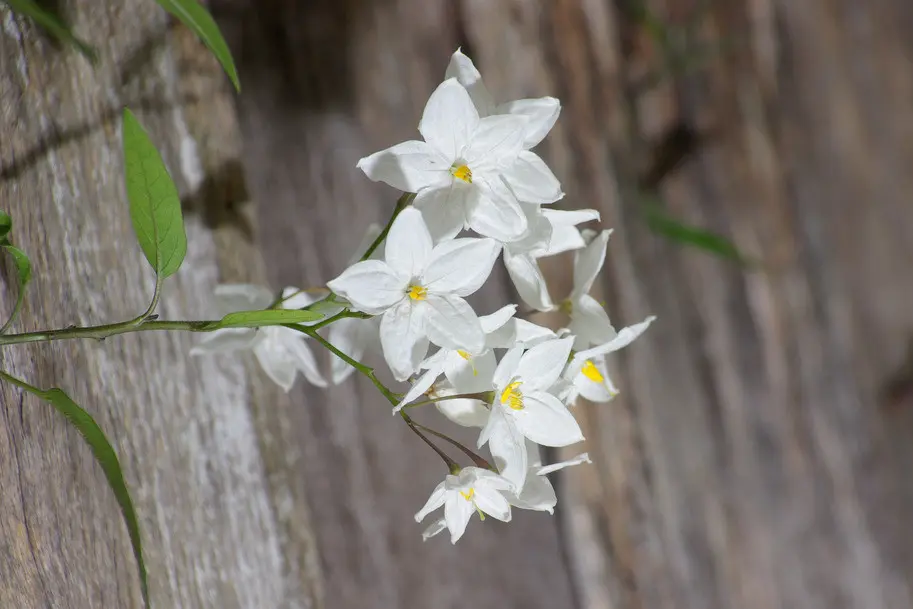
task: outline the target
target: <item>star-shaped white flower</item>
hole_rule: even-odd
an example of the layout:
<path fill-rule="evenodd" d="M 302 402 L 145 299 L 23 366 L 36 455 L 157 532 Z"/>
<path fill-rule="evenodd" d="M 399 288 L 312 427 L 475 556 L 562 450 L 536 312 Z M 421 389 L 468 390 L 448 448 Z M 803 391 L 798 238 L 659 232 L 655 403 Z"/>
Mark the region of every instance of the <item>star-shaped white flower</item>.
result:
<path fill-rule="evenodd" d="M 380 326 L 380 340 L 385 358 L 397 380 L 405 380 L 414 373 L 427 351 L 429 341 L 441 347 L 481 351 L 484 346 L 484 334 L 476 314 L 463 298 L 477 291 L 488 277 L 501 246 L 491 239 L 464 238 L 445 241 L 435 246 L 420 212 L 411 207 L 401 212 L 392 225 L 385 243 L 385 261 L 369 260 L 356 263 L 328 284 L 329 288 L 349 301 L 354 309 L 374 315 L 382 315 Z"/>
<path fill-rule="evenodd" d="M 482 520 L 486 514 L 504 522 L 509 522 L 511 518 L 510 504 L 501 492 L 512 490 L 512 484 L 494 472 L 476 467 L 465 467 L 456 475 L 449 475 L 434 490 L 425 505 L 415 516 L 416 522 L 420 522 L 431 512 L 444 505 L 443 527 L 438 520 L 430 526 L 432 531 L 426 531 L 425 539 L 441 531 L 446 525 L 451 535 L 451 542 L 455 544 L 463 535 L 473 513 L 478 512 Z"/>
<path fill-rule="evenodd" d="M 617 395 L 618 391 L 612 382 L 607 370 L 605 356 L 628 345 L 643 333 L 656 318 L 651 316 L 640 323 L 623 328 L 616 333 L 612 330 L 614 336 L 604 344 L 576 353 L 563 374 L 564 379 L 573 383 L 574 390 L 568 399 L 572 401 L 578 394 L 593 402 L 608 402 Z"/>
<path fill-rule="evenodd" d="M 230 352 L 241 350 L 252 350 L 266 374 L 287 393 L 294 383 L 297 372 L 301 371 L 310 383 L 320 387 L 328 386 L 319 370 L 313 354 L 305 342 L 306 336 L 294 330 L 278 326 L 270 326 L 259 328 L 228 328 L 214 331 L 192 348 L 190 353 L 195 356 Z M 214 293 L 220 316 L 237 311 L 266 309 L 274 302 L 274 294 L 264 287 L 244 284 L 227 284 L 217 286 Z M 311 296 L 292 287 L 283 290 L 281 309 L 300 309 L 315 301 Z"/>
<path fill-rule="evenodd" d="M 583 248 L 575 252 L 573 291 L 560 305 L 560 309 L 570 316 L 569 330 L 576 338 L 574 345 L 574 350 L 581 350 L 591 345 L 606 343 L 614 337 L 615 332 L 602 305 L 589 294 L 596 277 L 602 268 L 606 253 L 607 243 L 612 230 L 604 230 Z"/>
<path fill-rule="evenodd" d="M 495 396 L 489 419 L 478 440 L 479 449 L 488 442 L 493 456 L 504 464 L 501 474 L 516 486 L 517 491 L 522 490 L 528 467 L 528 458 L 524 437 L 540 445 L 557 447 L 569 445 L 584 440 L 579 425 L 563 403 L 549 391 L 564 371 L 570 354 L 573 337 L 545 341 L 526 351 L 521 347 L 516 347 L 507 352 L 499 363 L 494 376 Z"/>
<path fill-rule="evenodd" d="M 502 173 L 515 164 L 522 147 L 527 117 L 507 115 L 480 117 L 467 92 L 455 79 L 448 79 L 433 92 L 424 110 L 419 129 L 425 141 L 408 141 L 361 159 L 357 165 L 371 180 L 384 182 L 403 191 L 417 193 L 413 205 L 422 211 L 429 229 L 436 241 L 453 237 L 464 228 L 471 228 L 482 235 L 504 240 L 518 237 L 526 228 L 526 219 L 513 192 L 502 179 Z"/>

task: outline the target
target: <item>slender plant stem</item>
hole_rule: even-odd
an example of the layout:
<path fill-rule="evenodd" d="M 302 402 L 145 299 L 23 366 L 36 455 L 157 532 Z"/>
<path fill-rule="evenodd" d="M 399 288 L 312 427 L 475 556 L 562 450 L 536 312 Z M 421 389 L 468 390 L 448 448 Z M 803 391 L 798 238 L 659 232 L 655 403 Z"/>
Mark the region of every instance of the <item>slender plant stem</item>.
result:
<path fill-rule="evenodd" d="M 433 449 L 438 456 L 443 460 L 452 474 L 458 474 L 461 469 L 459 465 L 432 442 L 418 428 L 426 429 L 412 420 L 404 411 L 399 412 L 409 428 L 429 446 Z"/>
<path fill-rule="evenodd" d="M 493 397 L 493 392 L 480 392 L 476 393 L 459 394 L 432 398 L 424 401 L 412 403 L 404 406 L 404 408 L 413 408 L 450 400 L 461 399 L 470 399 L 479 400 L 485 402 L 490 402 Z"/>
<path fill-rule="evenodd" d="M 404 193 L 397 201 L 396 205 L 392 214 L 386 225 L 381 232 L 375 239 L 359 260 L 364 261 L 368 259 L 386 238 L 392 224 L 401 211 L 407 207 L 412 202 L 416 195 L 413 193 Z"/>
<path fill-rule="evenodd" d="M 497 470 L 486 460 L 459 442 L 442 433 L 417 423 L 411 423 L 416 427 L 429 433 L 455 446 L 465 454 L 470 457 L 477 466 L 484 469 L 488 469 L 497 472 Z"/>
<path fill-rule="evenodd" d="M 126 322 L 85 327 L 72 327 L 53 330 L 46 330 L 0 336 L 0 346 L 6 345 L 76 339 L 95 339 L 100 340 L 116 335 L 137 332 L 170 330 L 196 332 L 208 332 L 218 328 L 220 320 L 176 321 L 148 320 L 136 325 L 134 319 Z"/>
<path fill-rule="evenodd" d="M 22 389 L 34 393 L 39 394 L 43 393 L 40 389 L 27 383 L 26 382 L 3 371 L 0 371 L 0 378 Z"/>

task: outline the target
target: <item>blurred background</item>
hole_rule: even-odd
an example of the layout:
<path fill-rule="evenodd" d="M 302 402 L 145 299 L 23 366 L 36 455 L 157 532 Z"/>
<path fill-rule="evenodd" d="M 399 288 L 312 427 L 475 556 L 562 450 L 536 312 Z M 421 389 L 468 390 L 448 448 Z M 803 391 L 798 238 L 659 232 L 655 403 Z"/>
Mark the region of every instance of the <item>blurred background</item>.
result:
<path fill-rule="evenodd" d="M 515 511 L 513 523 L 474 522 L 455 548 L 442 536 L 423 543 L 413 516 L 444 473 L 442 465 L 360 378 L 325 392 L 299 382 L 285 397 L 248 361 L 187 361 L 192 336 L 130 336 L 90 345 L 49 345 L 2 352 L 3 367 L 77 395 L 115 442 L 142 521 L 153 602 L 159 607 L 566 607 L 576 609 L 909 608 L 913 602 L 913 228 L 913 4 L 906 0 L 217 0 L 208 3 L 235 56 L 243 89 L 238 96 L 204 47 L 149 0 L 66 0 L 53 6 L 100 54 L 95 67 L 0 4 L 0 199 L 39 271 L 22 329 L 124 318 L 145 302 L 149 278 L 133 240 L 123 196 L 118 117 L 125 104 L 141 115 L 183 191 L 191 252 L 162 305 L 168 318 L 204 316 L 215 283 L 243 281 L 272 285 L 320 286 L 343 270 L 370 222 L 385 222 L 398 194 L 355 171 L 358 158 L 414 136 L 422 109 L 457 47 L 472 57 L 497 101 L 554 95 L 564 106 L 555 130 L 537 149 L 563 183 L 563 209 L 596 208 L 614 232 L 595 292 L 619 327 L 657 315 L 651 330 L 611 361 L 621 394 L 610 403 L 576 407 L 593 463 L 556 475 L 560 501 L 555 515 Z M 0 444 L 0 602 L 3 607 L 140 606 L 135 569 L 114 499 L 77 434 L 35 402 L 3 387 Z M 500 266 L 478 302 L 485 312 L 517 299 Z M 553 295 L 569 291 L 571 258 L 543 260 Z"/>

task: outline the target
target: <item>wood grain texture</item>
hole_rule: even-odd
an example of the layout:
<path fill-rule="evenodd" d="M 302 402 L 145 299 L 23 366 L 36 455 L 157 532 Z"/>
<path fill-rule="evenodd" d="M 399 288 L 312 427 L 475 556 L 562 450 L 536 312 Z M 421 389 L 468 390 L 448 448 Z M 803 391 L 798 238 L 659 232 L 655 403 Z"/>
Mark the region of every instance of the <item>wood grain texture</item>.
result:
<path fill-rule="evenodd" d="M 182 271 L 167 281 L 159 313 L 166 318 L 205 318 L 212 309 L 211 290 L 218 281 L 262 280 L 262 264 L 254 245 L 243 240 L 243 222 L 213 228 L 210 200 L 246 203 L 238 164 L 240 141 L 226 79 L 204 49 L 185 29 L 169 27 L 164 12 L 152 2 L 140 0 L 119 3 L 65 2 L 60 7 L 84 36 L 100 47 L 101 63 L 95 70 L 72 51 L 55 49 L 34 27 L 0 7 L 0 200 L 15 220 L 13 240 L 31 255 L 36 275 L 17 331 L 128 319 L 147 307 L 154 277 L 134 241 L 123 186 L 119 115 L 125 104 L 138 113 L 184 193 L 189 250 Z M 121 336 L 108 341 L 7 347 L 2 354 L 3 368 L 41 387 L 60 386 L 94 415 L 117 449 L 141 520 L 152 600 L 157 607 L 320 607 L 320 583 L 301 480 L 295 475 L 299 449 L 284 420 L 290 403 L 242 358 L 190 359 L 188 352 L 196 338 L 178 334 Z M 83 440 L 48 406 L 5 385 L 0 396 L 0 595 L 1 607 L 141 607 L 135 564 L 115 500 Z M 14 293 L 6 290 L 0 300 L 4 316 L 10 310 Z M 252 216 L 249 206 L 241 206 L 237 217 Z M 6 284 L 12 283 L 11 267 L 4 262 Z"/>

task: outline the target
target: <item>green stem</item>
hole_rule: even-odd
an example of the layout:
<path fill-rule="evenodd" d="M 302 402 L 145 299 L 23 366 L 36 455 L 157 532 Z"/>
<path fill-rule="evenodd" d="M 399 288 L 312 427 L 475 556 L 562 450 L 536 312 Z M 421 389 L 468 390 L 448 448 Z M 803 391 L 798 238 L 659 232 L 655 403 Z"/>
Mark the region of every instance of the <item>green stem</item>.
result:
<path fill-rule="evenodd" d="M 374 252 L 386 238 L 394 221 L 401 211 L 407 207 L 412 202 L 416 195 L 413 193 L 404 193 L 397 201 L 396 206 L 391 216 L 386 225 L 381 232 L 367 249 L 360 259 L 360 261 L 368 260 Z"/>
<path fill-rule="evenodd" d="M 488 392 L 483 392 L 443 396 L 429 399 L 421 402 L 417 402 L 406 405 L 404 408 L 413 408 L 436 403 L 437 402 L 459 399 L 471 399 L 478 400 L 489 403 L 493 400 L 494 394 L 490 391 Z"/>
<path fill-rule="evenodd" d="M 497 470 L 486 460 L 459 442 L 442 433 L 422 425 L 415 423 L 410 424 L 448 442 L 456 447 L 472 459 L 476 466 L 484 469 L 488 469 L 498 474 Z"/>
<path fill-rule="evenodd" d="M 135 319 L 130 321 L 86 327 L 72 327 L 54 330 L 46 330 L 0 336 L 0 346 L 4 345 L 76 339 L 95 339 L 100 340 L 116 335 L 137 332 L 170 330 L 196 332 L 208 332 L 217 328 L 221 321 L 215 320 L 183 321 L 170 321 L 148 320 L 136 325 Z"/>
<path fill-rule="evenodd" d="M 408 415 L 401 411 L 401 414 L 408 427 L 430 447 L 434 450 L 437 455 L 443 460 L 452 474 L 457 475 L 461 469 L 459 465 L 432 442 L 418 429 L 420 428 L 432 431 L 413 422 Z"/>

